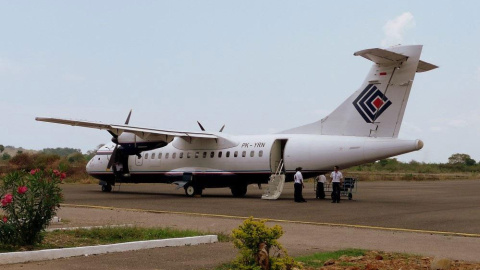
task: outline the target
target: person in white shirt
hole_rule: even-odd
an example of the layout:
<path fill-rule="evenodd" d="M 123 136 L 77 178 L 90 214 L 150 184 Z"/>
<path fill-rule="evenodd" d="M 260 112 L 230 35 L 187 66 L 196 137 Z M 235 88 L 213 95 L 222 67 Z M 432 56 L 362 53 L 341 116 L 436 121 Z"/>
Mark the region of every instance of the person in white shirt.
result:
<path fill-rule="evenodd" d="M 325 198 L 324 185 L 326 181 L 326 178 L 324 174 L 318 175 L 316 179 L 317 181 L 316 198 L 319 199 L 323 199 Z"/>
<path fill-rule="evenodd" d="M 297 167 L 299 168 L 296 168 L 296 172 L 294 176 L 294 201 L 297 202 L 305 202 L 307 201 L 303 198 L 302 191 L 303 187 L 304 189 L 303 177 L 301 173 L 302 168 L 301 167 Z"/>
<path fill-rule="evenodd" d="M 339 171 L 339 167 L 338 166 L 334 166 L 334 171 L 330 174 L 333 190 L 332 203 L 340 203 L 340 186 L 343 180 L 343 174 Z"/>

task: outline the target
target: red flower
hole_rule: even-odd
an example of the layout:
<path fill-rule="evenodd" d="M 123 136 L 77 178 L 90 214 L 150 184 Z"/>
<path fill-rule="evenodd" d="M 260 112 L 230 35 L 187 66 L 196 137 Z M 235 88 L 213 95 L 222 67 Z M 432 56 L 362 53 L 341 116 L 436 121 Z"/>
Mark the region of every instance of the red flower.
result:
<path fill-rule="evenodd" d="M 6 216 L 3 216 L 3 219 L 2 219 L 4 223 L 7 223 L 8 219 Z"/>
<path fill-rule="evenodd" d="M 19 187 L 18 187 L 17 191 L 19 194 L 23 194 L 28 190 L 26 186 L 21 186 Z"/>
<path fill-rule="evenodd" d="M 40 171 L 40 169 L 36 168 L 38 169 L 32 169 L 30 172 L 31 175 L 35 175 L 36 173 Z"/>
<path fill-rule="evenodd" d="M 66 178 L 66 173 L 61 173 L 60 176 L 61 181 L 62 180 Z"/>
<path fill-rule="evenodd" d="M 58 177 L 61 175 L 59 171 L 57 170 L 53 170 L 53 173 Z"/>
<path fill-rule="evenodd" d="M 9 204 L 13 201 L 13 196 L 10 194 L 6 194 L 3 200 L 1 202 L 3 207 L 4 206 L 5 206 Z"/>

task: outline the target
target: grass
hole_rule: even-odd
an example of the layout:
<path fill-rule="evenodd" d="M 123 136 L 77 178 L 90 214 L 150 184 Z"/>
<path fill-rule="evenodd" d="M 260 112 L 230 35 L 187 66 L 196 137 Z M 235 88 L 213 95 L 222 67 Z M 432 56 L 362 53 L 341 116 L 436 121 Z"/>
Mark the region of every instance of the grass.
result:
<path fill-rule="evenodd" d="M 316 253 L 311 255 L 298 257 L 295 260 L 304 264 L 304 266 L 313 267 L 319 267 L 323 266 L 325 262 L 331 259 L 332 259 L 336 260 L 342 256 L 347 256 L 352 257 L 363 256 L 366 254 L 366 250 L 354 249 L 345 249 L 347 250 L 342 250 L 330 252 Z"/>
<path fill-rule="evenodd" d="M 6 252 L 32 250 L 36 250 L 75 247 L 109 244 L 149 240 L 186 237 L 204 235 L 202 232 L 191 230 L 180 230 L 169 228 L 150 228 L 128 227 L 105 227 L 103 228 L 64 230 L 60 230 L 43 233 L 44 239 L 41 244 L 35 246 L 27 247 L 9 246 L 0 244 L 0 252 Z M 225 235 L 219 236 L 222 241 L 228 241 L 229 237 Z"/>

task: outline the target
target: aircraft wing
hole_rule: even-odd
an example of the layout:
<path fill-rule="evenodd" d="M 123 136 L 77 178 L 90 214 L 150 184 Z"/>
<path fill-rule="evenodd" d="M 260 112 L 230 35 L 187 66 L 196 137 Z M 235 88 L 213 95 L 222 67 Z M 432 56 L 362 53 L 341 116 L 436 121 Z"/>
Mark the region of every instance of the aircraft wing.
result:
<path fill-rule="evenodd" d="M 36 117 L 35 120 L 40 121 L 60 124 L 90 128 L 104 130 L 106 130 L 113 135 L 119 136 L 121 134 L 125 132 L 128 133 L 132 133 L 144 139 L 160 136 L 168 136 L 188 138 L 194 138 L 215 139 L 219 138 L 218 136 L 210 133 L 204 132 L 193 132 L 173 131 L 139 127 L 135 127 L 127 125 L 106 124 L 104 123 L 87 121 L 52 118 Z"/>

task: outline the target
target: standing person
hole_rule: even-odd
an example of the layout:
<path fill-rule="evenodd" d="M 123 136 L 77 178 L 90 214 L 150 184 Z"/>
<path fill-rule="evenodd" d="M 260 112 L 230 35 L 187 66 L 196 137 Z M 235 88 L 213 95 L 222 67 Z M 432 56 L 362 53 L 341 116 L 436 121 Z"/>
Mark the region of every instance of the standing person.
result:
<path fill-rule="evenodd" d="M 326 178 L 324 174 L 318 175 L 316 179 L 317 181 L 316 198 L 319 199 L 323 199 L 325 198 L 324 185 L 326 181 Z"/>
<path fill-rule="evenodd" d="M 334 171 L 330 174 L 333 190 L 333 199 L 332 203 L 340 203 L 340 186 L 343 180 L 343 175 L 339 170 L 338 172 L 339 168 L 338 166 L 334 166 Z"/>
<path fill-rule="evenodd" d="M 303 187 L 304 189 L 303 177 L 301 173 L 302 168 L 301 167 L 297 167 L 296 170 L 296 172 L 294 176 L 294 198 L 295 202 L 305 202 L 307 201 L 303 198 L 302 191 Z"/>

